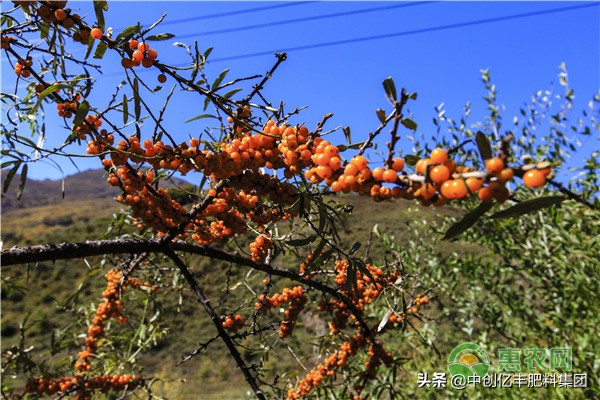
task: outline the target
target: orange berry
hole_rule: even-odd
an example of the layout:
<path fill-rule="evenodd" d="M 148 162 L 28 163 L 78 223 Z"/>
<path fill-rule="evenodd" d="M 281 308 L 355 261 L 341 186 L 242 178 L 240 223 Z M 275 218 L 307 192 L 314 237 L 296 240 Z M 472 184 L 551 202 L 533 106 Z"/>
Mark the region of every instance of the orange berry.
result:
<path fill-rule="evenodd" d="M 475 193 L 481 188 L 483 184 L 483 180 L 476 178 L 470 177 L 472 178 L 467 178 L 465 182 L 467 187 L 471 193 Z"/>
<path fill-rule="evenodd" d="M 523 177 L 523 181 L 525 185 L 530 188 L 536 188 L 540 187 L 544 185 L 546 181 L 546 175 L 542 171 L 534 169 L 526 172 Z"/>
<path fill-rule="evenodd" d="M 326 156 L 326 157 L 330 158 L 333 157 L 338 156 L 339 152 L 338 148 L 337 147 L 332 145 L 327 145 L 329 146 L 326 146 L 323 152 Z"/>
<path fill-rule="evenodd" d="M 134 51 L 132 55 L 132 59 L 137 62 L 141 62 L 144 58 L 144 55 L 142 51 L 137 50 L 135 51 Z"/>
<path fill-rule="evenodd" d="M 324 179 L 330 178 L 332 174 L 332 169 L 328 166 L 318 166 L 316 170 L 318 176 Z"/>
<path fill-rule="evenodd" d="M 335 156 L 331 158 L 330 157 L 328 165 L 331 169 L 332 167 L 332 170 L 337 170 L 341 168 L 341 160 L 339 157 Z"/>
<path fill-rule="evenodd" d="M 398 178 L 397 175 L 396 171 L 392 169 L 386 169 L 383 174 L 383 180 L 388 183 L 392 183 L 396 182 L 397 178 Z"/>
<path fill-rule="evenodd" d="M 142 42 L 138 44 L 137 50 L 143 53 L 147 52 L 149 49 L 150 48 L 148 44 L 144 42 Z"/>
<path fill-rule="evenodd" d="M 131 50 L 137 50 L 139 43 L 137 40 L 133 39 L 132 38 L 129 42 L 129 46 Z"/>
<path fill-rule="evenodd" d="M 144 58 L 141 63 L 144 68 L 149 68 L 153 65 L 153 61 L 152 60 L 148 58 Z"/>
<path fill-rule="evenodd" d="M 355 156 L 351 161 L 351 163 L 355 165 L 359 171 L 360 171 L 366 168 L 368 163 L 367 159 L 363 156 Z"/>
<path fill-rule="evenodd" d="M 399 158 L 395 158 L 391 161 L 393 161 L 392 168 L 395 172 L 401 172 L 404 168 L 405 164 L 403 159 Z"/>
<path fill-rule="evenodd" d="M 444 150 L 440 148 L 437 148 L 432 151 L 430 156 L 431 160 L 434 164 L 442 164 L 448 160 L 448 153 Z"/>
<path fill-rule="evenodd" d="M 424 176 L 427 170 L 427 166 L 432 163 L 432 160 L 428 158 L 423 158 L 418 160 L 415 166 L 415 171 Z"/>
<path fill-rule="evenodd" d="M 510 168 L 505 168 L 499 173 L 498 178 L 501 182 L 507 182 L 513 179 L 514 173 L 512 169 Z"/>
<path fill-rule="evenodd" d="M 67 17 L 67 16 L 66 12 L 62 9 L 57 9 L 54 13 L 55 18 L 59 21 L 64 21 Z"/>
<path fill-rule="evenodd" d="M 440 184 L 449 179 L 450 175 L 450 171 L 449 171 L 448 167 L 447 167 L 443 165 L 439 165 L 434 167 L 430 170 L 429 177 L 430 178 L 432 182 Z"/>
<path fill-rule="evenodd" d="M 379 167 L 376 168 L 372 170 L 372 176 L 375 180 L 382 181 L 383 179 L 383 175 L 385 171 L 383 168 Z"/>
<path fill-rule="evenodd" d="M 357 175 L 359 171 L 358 167 L 353 163 L 350 163 L 346 165 L 344 170 L 344 174 L 348 176 L 352 176 L 352 177 Z"/>
<path fill-rule="evenodd" d="M 157 78 L 160 83 L 165 83 L 167 79 L 166 75 L 162 74 L 159 74 Z"/>
<path fill-rule="evenodd" d="M 147 52 L 147 58 L 151 59 L 149 60 L 154 60 L 156 59 L 158 54 L 156 50 L 152 49 L 149 49 Z"/>
<path fill-rule="evenodd" d="M 466 183 L 461 179 L 454 180 L 448 180 L 443 183 L 441 187 L 440 191 L 443 196 L 448 199 L 459 199 L 464 197 L 468 194 Z"/>
<path fill-rule="evenodd" d="M 502 159 L 495 157 L 497 158 L 492 158 L 486 161 L 486 170 L 491 174 L 496 174 L 500 172 L 504 169 L 505 165 Z"/>
<path fill-rule="evenodd" d="M 97 40 L 101 39 L 103 35 L 103 33 L 101 29 L 97 28 L 93 28 L 90 33 L 91 37 L 92 37 Z"/>

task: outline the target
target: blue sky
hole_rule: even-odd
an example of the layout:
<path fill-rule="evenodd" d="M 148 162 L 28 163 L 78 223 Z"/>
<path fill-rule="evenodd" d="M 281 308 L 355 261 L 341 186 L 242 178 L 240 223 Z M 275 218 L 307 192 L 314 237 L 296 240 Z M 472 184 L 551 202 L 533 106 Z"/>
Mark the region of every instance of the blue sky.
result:
<path fill-rule="evenodd" d="M 292 121 L 314 127 L 325 113 L 334 112 L 334 117 L 327 126 L 350 125 L 354 141 L 360 141 L 379 124 L 374 109 L 388 107 L 381 84 L 384 78 L 392 75 L 397 85 L 419 93 L 419 99 L 408 106 L 421 130 L 434 132 L 432 121 L 434 106 L 444 102 L 449 116 L 460 117 L 464 104 L 469 101 L 473 104 L 472 122 L 485 117 L 485 103 L 481 99 L 486 93 L 480 79 L 480 69 L 490 68 L 493 80 L 498 88 L 499 102 L 507 105 L 506 116 L 516 115 L 520 106 L 537 90 L 557 86 L 558 64 L 566 62 L 570 83 L 576 94 L 575 111 L 581 110 L 600 87 L 600 3 L 564 2 L 433 2 L 410 3 L 357 2 L 308 2 L 282 7 L 275 2 L 110 2 L 105 21 L 117 31 L 140 20 L 142 24 L 150 24 L 166 12 L 165 25 L 155 31 L 174 33 L 176 38 L 156 44 L 161 62 L 176 64 L 187 61 L 184 50 L 171 45 L 175 41 L 190 43 L 197 39 L 200 49 L 214 47 L 206 72 L 213 78 L 226 68 L 230 68 L 229 79 L 266 72 L 276 59 L 271 52 L 290 49 L 287 60 L 268 84 L 264 94 L 276 103 L 283 99 L 287 108 L 310 106 Z M 199 134 L 207 120 L 183 124 L 186 119 L 202 113 L 202 100 L 184 95 L 174 102 L 166 114 L 170 126 L 182 140 Z M 117 58 L 107 55 L 103 61 L 105 77 L 99 78 L 99 89 L 92 101 L 106 101 L 119 81 L 121 68 Z M 47 165 L 30 165 L 29 173 L 32 178 L 58 178 L 60 173 Z M 2 63 L 3 92 L 14 87 L 14 76 Z M 89 3 L 75 2 L 70 6 L 93 17 Z M 82 169 L 100 167 L 96 158 L 80 162 Z M 66 174 L 77 172 L 72 165 L 63 161 L 62 166 Z M 154 83 L 156 71 L 141 74 Z M 410 154 L 410 143 L 404 140 L 403 151 Z M 166 92 L 155 97 L 160 105 Z"/>

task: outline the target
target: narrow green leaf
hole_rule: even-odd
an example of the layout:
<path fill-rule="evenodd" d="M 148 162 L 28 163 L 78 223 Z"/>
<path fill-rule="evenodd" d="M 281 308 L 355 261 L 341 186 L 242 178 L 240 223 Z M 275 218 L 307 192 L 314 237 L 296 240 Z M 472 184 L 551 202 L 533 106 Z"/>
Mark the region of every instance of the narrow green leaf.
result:
<path fill-rule="evenodd" d="M 229 69 L 224 69 L 215 80 L 212 85 L 210 89 L 214 91 L 217 87 L 218 88 L 220 84 L 229 72 Z"/>
<path fill-rule="evenodd" d="M 162 41 L 170 39 L 174 37 L 175 37 L 175 35 L 170 33 L 162 33 L 160 34 L 154 35 L 146 37 L 145 39 L 149 41 Z"/>
<path fill-rule="evenodd" d="M 17 200 L 20 200 L 23 192 L 24 187 L 26 182 L 28 169 L 28 165 L 24 164 L 22 169 L 21 171 L 20 182 L 17 191 Z"/>
<path fill-rule="evenodd" d="M 8 173 L 4 181 L 3 188 L 3 193 L 6 193 L 14 176 L 18 170 L 21 164 L 21 162 L 17 162 L 13 167 Z"/>
<path fill-rule="evenodd" d="M 223 95 L 222 97 L 228 99 L 234 95 L 242 90 L 241 88 L 237 88 L 230 91 Z"/>
<path fill-rule="evenodd" d="M 90 36 L 89 38 L 85 56 L 84 57 L 85 60 L 87 60 L 94 46 L 95 40 L 95 39 Z"/>
<path fill-rule="evenodd" d="M 360 248 L 361 247 L 361 243 L 357 241 L 357 242 L 354 243 L 348 254 L 351 256 L 355 254 Z"/>
<path fill-rule="evenodd" d="M 95 0 L 93 1 L 94 5 L 94 9 L 97 21 L 97 27 L 100 29 L 104 32 L 105 30 L 105 21 L 104 17 L 103 12 L 108 10 L 108 5 L 107 1 L 101 0 Z"/>
<path fill-rule="evenodd" d="M 107 46 L 106 43 L 102 42 L 99 42 L 96 48 L 93 58 L 96 59 L 102 59 L 107 50 Z"/>
<path fill-rule="evenodd" d="M 397 93 L 394 81 L 390 76 L 383 81 L 383 86 L 387 97 L 389 101 L 394 102 L 398 101 L 397 100 Z"/>
<path fill-rule="evenodd" d="M 286 242 L 289 246 L 296 247 L 302 247 L 314 242 L 318 236 L 314 235 L 305 238 L 299 239 L 293 239 Z"/>
<path fill-rule="evenodd" d="M 386 326 L 389 319 L 393 312 L 392 310 L 388 310 L 382 319 L 379 325 L 378 324 L 377 332 L 381 332 L 382 329 Z"/>
<path fill-rule="evenodd" d="M 412 166 L 416 165 L 416 164 L 420 158 L 414 155 L 406 155 L 404 158 L 405 163 L 410 166 Z"/>
<path fill-rule="evenodd" d="M 83 101 L 82 101 L 78 107 L 77 111 L 73 120 L 73 130 L 83 122 L 88 113 L 90 108 L 89 103 L 85 100 Z"/>
<path fill-rule="evenodd" d="M 126 95 L 124 93 L 123 98 L 123 123 L 124 125 L 127 124 L 129 114 L 128 111 L 128 100 Z"/>
<path fill-rule="evenodd" d="M 207 109 L 210 102 L 210 97 L 208 96 L 206 96 L 204 101 L 203 110 L 203 111 L 207 111 L 205 110 Z"/>
<path fill-rule="evenodd" d="M 326 242 L 323 238 L 317 245 L 313 253 L 313 258 L 309 263 L 307 270 L 305 273 L 313 267 L 322 257 L 321 258 L 321 253 L 325 246 Z"/>
<path fill-rule="evenodd" d="M 568 199 L 566 196 L 547 196 L 545 197 L 539 197 L 521 202 L 507 209 L 498 212 L 491 215 L 491 218 L 506 218 L 524 215 L 562 202 Z"/>
<path fill-rule="evenodd" d="M 120 33 L 119 33 L 115 39 L 116 42 L 120 42 L 120 41 L 128 38 L 139 32 L 141 26 L 137 25 L 133 25 L 126 28 Z"/>
<path fill-rule="evenodd" d="M 492 148 L 490 143 L 486 135 L 483 132 L 479 131 L 476 134 L 476 143 L 480 154 L 483 161 L 492 158 Z"/>
<path fill-rule="evenodd" d="M 189 122 L 205 118 L 217 118 L 213 115 L 209 114 L 202 114 L 195 117 L 189 119 L 183 122 L 185 123 L 189 123 Z"/>
<path fill-rule="evenodd" d="M 416 131 L 417 127 L 417 123 L 416 123 L 410 119 L 406 118 L 405 118 L 401 120 L 401 124 L 408 129 L 415 131 Z"/>
<path fill-rule="evenodd" d="M 381 123 L 384 123 L 386 119 L 386 114 L 384 110 L 382 109 L 377 109 L 376 112 L 377 116 Z"/>
<path fill-rule="evenodd" d="M 139 92 L 139 87 L 137 78 L 134 78 L 133 86 L 134 102 L 134 111 L 136 120 L 140 121 L 141 109 L 141 104 Z"/>
<path fill-rule="evenodd" d="M 43 22 L 39 25 L 40 31 L 40 38 L 43 39 L 44 39 L 48 37 L 49 29 L 49 25 L 47 22 Z"/>
<path fill-rule="evenodd" d="M 475 224 L 475 222 L 494 206 L 494 202 L 482 202 L 479 206 L 472 210 L 468 213 L 459 221 L 451 226 L 446 233 L 443 239 L 449 239 L 454 237 L 462 233 L 468 229 Z"/>
<path fill-rule="evenodd" d="M 351 133 L 350 128 L 348 125 L 347 127 L 343 127 L 343 132 L 348 143 L 349 144 L 351 144 Z"/>

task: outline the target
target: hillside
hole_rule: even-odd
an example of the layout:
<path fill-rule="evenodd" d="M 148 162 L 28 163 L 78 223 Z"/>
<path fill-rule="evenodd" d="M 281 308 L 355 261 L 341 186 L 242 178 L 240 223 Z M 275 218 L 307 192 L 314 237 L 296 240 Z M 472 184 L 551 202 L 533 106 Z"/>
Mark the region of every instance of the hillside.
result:
<path fill-rule="evenodd" d="M 85 200 L 112 199 L 119 193 L 118 189 L 106 184 L 106 172 L 102 169 L 85 171 L 65 177 L 64 179 L 50 180 L 38 180 L 27 178 L 20 201 L 17 200 L 17 190 L 20 180 L 20 175 L 16 174 L 13 178 L 8 191 L 2 198 L 1 205 L 3 213 L 19 208 L 26 208 L 52 205 Z M 183 185 L 188 183 L 183 179 L 172 178 L 173 185 Z M 2 185 L 4 183 L 8 170 L 2 170 Z"/>

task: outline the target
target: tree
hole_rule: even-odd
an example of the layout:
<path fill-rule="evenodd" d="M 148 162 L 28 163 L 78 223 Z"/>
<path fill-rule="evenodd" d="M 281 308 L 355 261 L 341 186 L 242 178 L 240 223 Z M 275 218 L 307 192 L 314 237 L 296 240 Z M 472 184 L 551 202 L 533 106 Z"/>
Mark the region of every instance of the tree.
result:
<path fill-rule="evenodd" d="M 345 396 L 389 389 L 391 394 L 400 389 L 377 381 L 382 365 L 393 371 L 403 363 L 384 344 L 397 331 L 418 330 L 435 284 L 423 272 L 405 273 L 400 259 L 372 260 L 368 253 L 359 257 L 360 241 L 345 247 L 339 234 L 349 210 L 334 200 L 343 194 L 360 194 L 378 202 L 401 199 L 416 200 L 423 206 L 453 204 L 471 210 L 444 233 L 447 240 L 466 232 L 497 204 L 510 204 L 494 216 L 527 214 L 572 199 L 593 209 L 595 199 L 586 199 L 554 179 L 553 163 L 561 161 L 561 151 L 549 152 L 534 143 L 514 143 L 514 134 L 500 135 L 501 119 L 490 96 L 491 120 L 477 132 L 451 125 L 453 140 L 402 158 L 396 153 L 401 128 L 415 132 L 418 126 L 406 116 L 405 107 L 418 96 L 396 85 L 390 77 L 382 82 L 391 111 L 376 111 L 381 123 L 363 142 L 353 143 L 349 128 L 343 128 L 349 144 L 333 144 L 326 139 L 328 114 L 313 128 L 293 123 L 300 110 L 286 111 L 265 98 L 262 90 L 287 56 L 276 53 L 276 62 L 265 75 L 225 81 L 228 69 L 212 80 L 203 70 L 211 51 L 181 44 L 191 59 L 187 69 L 164 64 L 151 43 L 172 38 L 170 33 L 154 33 L 161 20 L 147 28 L 135 24 L 116 35 L 104 25 L 107 2 L 94 1 L 94 25 L 72 12 L 65 1 L 23 1 L 3 13 L 2 47 L 16 74 L 16 92 L 3 98 L 5 105 L 17 117 L 3 124 L 4 168 L 8 169 L 4 191 L 20 171 L 19 193 L 26 183 L 28 163 L 62 156 L 74 159 L 78 143 L 87 142 L 86 155 L 98 158 L 107 173 L 107 183 L 122 190 L 117 200 L 126 206 L 136 229 L 133 237 L 8 249 L 2 251 L 3 266 L 96 256 L 126 255 L 107 271 L 103 299 L 91 314 L 86 339 L 73 364 L 42 367 L 28 356 L 24 346 L 10 355 L 4 368 L 29 380 L 14 392 L 90 398 L 95 392 L 151 390 L 153 381 L 136 370 L 136 364 L 119 359 L 118 346 L 107 340 L 115 321 L 125 324 L 126 288 L 137 289 L 152 302 L 174 277 L 182 277 L 213 325 L 214 336 L 185 358 L 189 359 L 220 339 L 257 398 L 266 398 L 267 389 L 287 398 L 302 398 L 321 390 L 339 390 Z M 280 371 L 268 371 L 265 365 L 269 351 L 290 348 L 298 317 L 309 311 L 328 322 L 329 333 L 318 340 L 328 355 L 300 379 L 281 382 Z M 248 289 L 245 301 L 233 304 L 230 281 L 223 282 L 224 300 L 215 305 L 189 261 L 198 255 L 249 270 L 243 283 Z M 183 141 L 165 127 L 164 118 L 176 88 L 192 93 L 213 109 L 192 119 L 209 121 L 203 135 Z M 90 54 L 100 63 L 109 52 L 120 56 L 124 80 L 105 106 L 91 103 L 95 82 L 90 70 L 101 70 L 87 58 Z M 46 108 L 54 105 L 65 129 L 65 142 L 57 148 L 44 147 Z M 200 185 L 174 197 L 163 185 L 174 173 L 199 176 Z M 388 152 L 382 165 L 369 164 L 367 157 L 375 139 L 389 129 Z M 66 43 L 71 39 L 88 48 L 85 57 L 70 56 Z M 138 75 L 141 67 L 158 72 L 159 87 Z M 548 183 L 563 194 L 539 197 L 542 192 Z M 511 192 L 514 178 L 521 179 L 528 190 Z M 167 262 L 176 268 L 166 277 L 156 266 Z M 528 150 L 536 158 L 522 161 L 515 149 Z M 169 80 L 173 85 L 159 108 L 159 100 Z M 341 389 L 335 385 L 336 374 L 347 374 Z M 246 355 L 246 348 L 261 349 L 259 357 Z M 250 80 L 257 82 L 247 89 L 233 88 Z M 564 111 L 556 116 L 558 126 L 567 120 Z M 292 259 L 298 263 L 285 269 L 280 262 Z M 33 53 L 44 56 L 34 66 Z M 33 142 L 24 134 L 25 130 L 39 139 Z M 499 142 L 495 152 L 489 139 Z M 136 344 L 140 352 L 151 346 Z"/>

